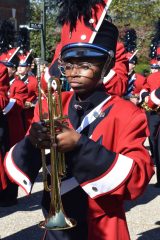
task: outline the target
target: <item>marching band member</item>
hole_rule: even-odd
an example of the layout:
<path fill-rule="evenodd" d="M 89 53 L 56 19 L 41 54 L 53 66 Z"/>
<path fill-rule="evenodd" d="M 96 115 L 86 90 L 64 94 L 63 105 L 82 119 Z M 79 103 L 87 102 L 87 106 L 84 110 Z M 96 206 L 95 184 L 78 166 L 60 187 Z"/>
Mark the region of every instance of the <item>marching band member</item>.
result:
<path fill-rule="evenodd" d="M 150 64 L 150 73 L 158 72 L 160 67 L 159 63 L 158 65 L 158 60 L 156 59 L 151 59 Z"/>
<path fill-rule="evenodd" d="M 129 102 L 117 96 L 112 96 L 107 93 L 103 83 L 103 79 L 114 65 L 118 32 L 117 28 L 110 22 L 105 19 L 106 10 L 102 0 L 91 6 L 85 1 L 86 15 L 76 13 L 74 8 L 74 14 L 78 16 L 76 19 L 65 18 L 65 33 L 62 38 L 62 46 L 60 64 L 73 90 L 68 92 L 63 92 L 62 96 L 63 114 L 68 116 L 68 125 L 61 124 L 61 122 L 54 120 L 60 131 L 56 133 L 56 145 L 52 142 L 53 138 L 48 135 L 48 128 L 39 122 L 40 118 L 37 104 L 33 121 L 29 131 L 25 138 L 11 149 L 6 159 L 5 163 L 6 171 L 12 180 L 16 182 L 20 185 L 29 193 L 35 180 L 41 165 L 41 148 L 50 148 L 51 144 L 60 152 L 65 154 L 67 169 L 67 174 L 66 178 L 62 179 L 61 186 L 62 201 L 67 215 L 72 218 L 77 220 L 77 226 L 68 230 L 50 231 L 46 230 L 44 240 L 83 240 L 130 240 L 123 204 L 126 199 L 134 199 L 142 194 L 153 174 L 153 165 L 149 155 L 143 144 L 148 134 L 147 121 L 144 112 Z M 48 215 L 50 199 L 50 193 L 45 191 L 44 192 L 42 203 L 44 211 L 44 216 Z M 43 113 L 47 114 L 47 102 L 44 97 L 42 104 Z M 92 28 L 85 25 L 84 21 L 91 23 Z M 68 2 L 64 1 L 64 5 L 69 9 Z M 93 37 L 91 42 L 89 42 L 90 37 Z M 66 14 L 66 8 L 62 8 Z M 79 11 L 82 8 L 75 8 Z M 72 6 L 75 1 L 71 1 Z M 54 223 L 56 228 L 58 223 Z M 75 31 L 75 28 L 80 31 Z"/>
<path fill-rule="evenodd" d="M 124 44 L 121 42 L 117 42 L 116 49 L 115 64 L 108 74 L 108 75 L 104 77 L 104 85 L 106 89 L 106 90 L 109 94 L 114 95 L 122 96 L 125 92 L 127 87 L 128 73 L 128 60 L 126 56 Z M 62 25 L 61 42 L 57 44 L 57 45 L 53 59 L 50 67 L 49 68 L 50 75 L 60 78 L 60 72 L 58 69 L 58 60 L 59 56 L 63 43 L 63 36 L 68 29 L 66 29 L 66 26 L 60 18 L 59 17 L 59 21 Z M 85 11 L 84 6 L 82 3 L 81 8 L 81 12 Z M 108 3 L 107 8 L 108 8 L 111 1 L 108 1 Z M 76 29 L 76 31 L 81 31 L 77 29 Z M 108 20 L 108 16 L 107 14 L 107 18 Z M 86 25 L 89 23 L 85 23 Z"/>
<path fill-rule="evenodd" d="M 33 75 L 28 74 L 28 73 L 30 70 L 30 66 L 32 62 L 33 59 L 31 55 L 32 50 L 30 50 L 30 51 L 24 54 L 19 54 L 20 61 L 17 69 L 17 75 L 18 75 L 20 80 L 25 84 L 26 84 L 28 91 L 28 96 L 25 102 L 25 107 L 23 111 L 23 115 L 24 121 L 25 131 L 27 131 L 31 123 L 33 117 L 34 111 L 34 107 L 37 100 L 38 92 L 38 85 L 36 77 Z"/>
<path fill-rule="evenodd" d="M 3 69 L 2 74 L 3 81 L 7 81 L 1 84 L 0 96 L 1 94 L 0 100 L 1 108 L 3 108 L 3 115 L 1 111 L 1 113 L 3 120 L 3 140 L 0 145 L 2 151 L 3 148 L 3 159 L 8 149 L 23 138 L 25 133 L 23 127 L 21 113 L 21 107 L 19 106 L 20 98 L 22 101 L 23 95 L 23 87 L 21 88 L 17 83 L 15 87 L 14 75 L 16 71 L 16 67 L 18 60 L 17 53 L 19 49 L 13 47 L 14 43 L 14 39 L 15 33 L 13 24 L 10 20 L 6 20 L 1 22 L 0 29 L 0 60 L 3 64 L 1 70 Z M 0 206 L 3 207 L 11 206 L 17 203 L 17 199 L 18 189 L 17 185 L 10 182 L 7 177 L 7 188 L 0 193 Z M 20 97 L 21 94 L 21 99 Z"/>
<path fill-rule="evenodd" d="M 19 48 L 14 48 L 1 55 L 1 59 L 3 59 L 3 64 L 7 67 L 9 76 L 9 83 L 10 87 L 8 93 L 9 99 L 9 103 L 3 111 L 7 118 L 8 126 L 9 132 L 8 130 L 9 138 L 9 148 L 10 148 L 23 138 L 25 134 L 22 118 L 22 111 L 24 107 L 25 102 L 27 98 L 28 92 L 26 85 L 21 81 L 20 81 L 16 75 L 17 68 L 19 61 L 18 55 Z M 18 125 L 18 128 L 13 127 L 14 125 Z"/>
<path fill-rule="evenodd" d="M 157 147 L 159 146 L 159 142 L 160 140 L 157 136 L 159 129 L 160 124 L 159 109 L 160 105 L 159 104 L 159 98 L 160 78 L 160 66 L 159 68 L 156 64 L 156 72 L 151 73 L 148 77 L 147 79 L 147 83 L 145 84 L 143 89 L 142 92 L 142 97 L 144 94 L 144 100 L 148 110 L 147 113 L 149 127 L 150 131 L 150 135 L 149 137 L 151 152 L 154 162 L 156 166 L 156 173 L 157 181 L 155 185 L 156 187 L 160 187 L 160 166 L 158 152 Z"/>
<path fill-rule="evenodd" d="M 146 81 L 146 78 L 140 74 L 135 72 L 135 68 L 138 60 L 136 55 L 133 54 L 135 53 L 128 52 L 127 55 L 129 63 L 128 81 L 127 91 L 126 92 L 124 96 L 124 98 L 129 100 L 134 103 L 134 104 L 138 106 L 139 104 L 139 95 Z"/>
<path fill-rule="evenodd" d="M 138 60 L 137 56 L 136 55 L 138 51 L 136 48 L 137 48 L 137 35 L 135 30 L 131 28 L 132 29 L 127 29 L 125 30 L 125 34 L 123 38 L 124 42 L 124 45 L 127 53 L 126 54 L 128 61 L 129 65 L 128 78 L 127 89 L 124 95 L 124 98 L 129 100 L 135 104 L 136 105 L 140 104 L 139 103 L 139 94 L 145 82 L 145 77 L 144 77 L 140 74 L 135 72 L 135 68 L 137 64 Z"/>
<path fill-rule="evenodd" d="M 7 104 L 3 110 L 3 114 L 5 118 L 6 124 L 5 134 L 7 139 L 6 144 L 6 151 L 7 151 L 14 145 L 19 141 L 23 139 L 25 135 L 25 132 L 22 119 L 22 109 L 24 108 L 24 104 L 26 99 L 28 95 L 27 87 L 26 86 L 21 80 L 17 79 L 15 75 L 17 66 L 19 61 L 17 54 L 19 50 L 19 48 L 13 48 L 1 54 L 0 58 L 3 63 L 7 68 L 8 70 L 9 80 L 9 84 L 10 86 L 8 90 L 9 103 Z M 2 207 L 6 207 L 14 205 L 17 203 L 18 189 L 18 188 L 17 184 L 11 183 L 8 178 L 8 185 L 6 189 L 2 192 L 0 198 L 1 198 L 0 202 L 0 206 Z"/>
<path fill-rule="evenodd" d="M 3 164 L 3 159 L 5 155 L 6 149 L 6 139 L 5 137 L 6 133 L 5 131 L 6 127 L 6 123 L 5 118 L 3 114 L 3 110 L 6 106 L 7 105 L 9 100 L 7 95 L 9 87 L 9 78 L 7 68 L 3 65 L 5 64 L 0 63 L 0 191 L 5 189 L 7 185 Z"/>

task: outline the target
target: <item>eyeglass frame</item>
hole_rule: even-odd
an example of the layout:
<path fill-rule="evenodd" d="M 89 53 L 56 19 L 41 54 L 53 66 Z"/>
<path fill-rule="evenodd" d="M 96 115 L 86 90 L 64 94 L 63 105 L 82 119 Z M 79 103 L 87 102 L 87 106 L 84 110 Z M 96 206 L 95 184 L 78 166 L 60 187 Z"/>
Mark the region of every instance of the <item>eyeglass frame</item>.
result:
<path fill-rule="evenodd" d="M 77 67 L 75 68 L 80 69 L 78 68 L 82 67 L 82 65 L 85 65 L 89 68 L 87 69 L 83 69 L 87 71 L 89 70 L 93 70 L 92 67 L 97 66 L 99 66 L 103 64 L 101 63 L 97 63 L 81 62 L 80 64 L 78 63 L 73 63 L 73 64 L 68 62 L 64 63 L 66 62 L 60 61 L 59 67 L 58 67 L 62 75 L 65 76 L 65 74 L 66 70 L 65 65 L 68 64 L 72 67 L 69 69 L 68 70 L 68 71 L 73 70 L 73 68 Z"/>

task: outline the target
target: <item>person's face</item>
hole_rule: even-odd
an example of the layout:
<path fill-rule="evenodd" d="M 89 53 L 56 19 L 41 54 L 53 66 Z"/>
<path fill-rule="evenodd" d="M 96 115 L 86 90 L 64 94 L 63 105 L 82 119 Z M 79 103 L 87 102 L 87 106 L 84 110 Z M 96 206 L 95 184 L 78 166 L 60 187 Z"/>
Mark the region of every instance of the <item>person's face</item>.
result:
<path fill-rule="evenodd" d="M 158 72 L 158 69 L 151 68 L 150 72 L 153 73 Z"/>
<path fill-rule="evenodd" d="M 27 74 L 27 73 L 29 69 L 30 68 L 26 67 L 18 66 L 17 71 L 20 75 L 24 75 Z"/>
<path fill-rule="evenodd" d="M 104 63 L 103 62 L 101 63 L 95 60 L 88 59 L 84 61 L 85 60 L 75 59 L 71 59 L 68 61 L 63 63 L 65 74 L 69 83 L 71 87 L 80 98 L 82 99 L 86 97 L 96 89 L 96 87 L 102 83 L 101 74 L 102 68 Z"/>
<path fill-rule="evenodd" d="M 15 74 L 16 70 L 16 68 L 14 67 L 7 67 L 8 71 L 8 72 L 9 77 L 11 77 Z"/>

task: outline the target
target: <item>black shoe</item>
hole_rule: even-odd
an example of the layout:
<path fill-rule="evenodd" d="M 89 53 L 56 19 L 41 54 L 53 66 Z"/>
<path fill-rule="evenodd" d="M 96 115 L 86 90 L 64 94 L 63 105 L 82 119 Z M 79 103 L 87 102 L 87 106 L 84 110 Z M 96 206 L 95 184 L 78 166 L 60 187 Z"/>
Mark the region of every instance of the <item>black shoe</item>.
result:
<path fill-rule="evenodd" d="M 0 207 L 10 207 L 15 205 L 18 204 L 18 200 L 16 199 L 12 199 L 14 200 L 0 201 Z"/>

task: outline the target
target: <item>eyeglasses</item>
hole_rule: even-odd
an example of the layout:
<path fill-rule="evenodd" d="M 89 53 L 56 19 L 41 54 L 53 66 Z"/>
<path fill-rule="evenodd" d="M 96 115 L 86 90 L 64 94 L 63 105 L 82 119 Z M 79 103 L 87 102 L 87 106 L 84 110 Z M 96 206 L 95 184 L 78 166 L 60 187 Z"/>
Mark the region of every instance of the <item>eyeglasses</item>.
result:
<path fill-rule="evenodd" d="M 96 66 L 100 66 L 101 64 L 99 63 L 95 64 L 97 63 L 82 62 L 76 64 L 74 63 L 75 64 L 69 63 L 61 63 L 61 65 L 59 67 L 60 71 L 64 74 L 66 71 L 70 71 L 74 69 L 75 68 L 79 70 L 80 72 L 83 71 L 93 70 L 93 67 Z"/>

